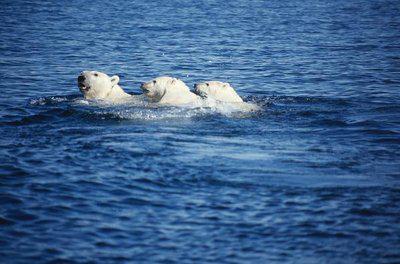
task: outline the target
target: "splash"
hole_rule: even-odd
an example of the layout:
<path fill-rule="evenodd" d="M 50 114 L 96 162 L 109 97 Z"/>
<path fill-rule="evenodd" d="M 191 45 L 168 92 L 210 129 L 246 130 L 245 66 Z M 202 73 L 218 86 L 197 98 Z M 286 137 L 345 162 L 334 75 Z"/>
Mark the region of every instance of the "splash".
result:
<path fill-rule="evenodd" d="M 69 109 L 71 112 L 90 118 L 105 120 L 131 120 L 144 121 L 159 120 L 182 119 L 220 115 L 231 118 L 243 118 L 250 117 L 260 112 L 263 109 L 253 100 L 241 103 L 231 103 L 221 102 L 211 99 L 200 99 L 193 103 L 177 106 L 169 106 L 148 102 L 144 96 L 137 96 L 115 103 L 99 100 L 86 100 L 79 96 L 53 96 L 51 97 L 31 99 L 28 104 L 33 107 L 39 107 L 44 108 L 43 110 L 48 111 L 50 106 L 55 113 L 59 112 L 54 109 Z"/>

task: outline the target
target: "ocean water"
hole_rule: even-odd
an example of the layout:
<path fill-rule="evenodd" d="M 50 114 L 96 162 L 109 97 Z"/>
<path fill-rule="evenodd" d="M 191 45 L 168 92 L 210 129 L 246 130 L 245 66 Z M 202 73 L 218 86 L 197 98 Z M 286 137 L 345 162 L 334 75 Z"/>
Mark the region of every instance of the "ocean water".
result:
<path fill-rule="evenodd" d="M 400 263 L 400 1 L 318 1 L 314 0 L 296 1 L 72 1 L 2 1 L 0 7 L 0 244 L 0 263 L 341 263 Z M 187 108 L 140 105 L 112 105 L 84 100 L 77 87 L 76 78 L 81 70 L 96 70 L 120 76 L 120 85 L 129 93 L 140 94 L 140 83 L 162 75 L 179 77 L 189 85 L 206 80 L 219 80 L 231 83 L 244 99 L 260 106 L 260 111 L 248 113 L 239 112 L 226 106 Z"/>

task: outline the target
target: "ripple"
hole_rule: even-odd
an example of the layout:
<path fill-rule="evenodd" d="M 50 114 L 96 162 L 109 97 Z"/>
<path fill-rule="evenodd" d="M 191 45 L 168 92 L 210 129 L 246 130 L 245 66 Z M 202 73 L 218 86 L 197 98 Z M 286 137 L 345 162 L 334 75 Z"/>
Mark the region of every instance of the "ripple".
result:
<path fill-rule="evenodd" d="M 73 95 L 65 97 L 52 97 L 35 99 L 31 99 L 29 104 L 35 107 L 40 106 L 41 108 L 39 113 L 24 117 L 20 120 L 4 122 L 5 125 L 17 126 L 37 124 L 60 121 L 64 118 L 84 119 L 96 121 L 97 120 L 110 120 L 121 121 L 125 120 L 140 121 L 179 119 L 183 118 L 188 119 L 200 116 L 205 116 L 213 114 L 220 114 L 231 117 L 247 117 L 257 113 L 260 109 L 255 104 L 247 103 L 240 104 L 216 103 L 213 101 L 205 101 L 198 105 L 193 105 L 178 107 L 159 106 L 140 101 L 117 105 L 99 101 L 87 101 Z M 48 109 L 42 107 L 48 107 Z"/>
<path fill-rule="evenodd" d="M 389 130 L 381 129 L 366 129 L 368 130 L 363 130 L 363 132 L 365 132 L 369 134 L 376 135 L 395 135 L 400 133 L 398 132 Z"/>
<path fill-rule="evenodd" d="M 355 263 L 399 262 L 399 181 L 399 89 L 398 6 L 381 1 L 320 1 L 316 4 L 302 1 L 183 1 L 138 1 L 65 2 L 9 1 L 0 8 L 0 73 L 2 77 L 0 105 L 0 263 L 181 263 L 293 263 Z M 219 80 L 231 83 L 248 104 L 220 104 L 210 101 L 178 107 L 155 105 L 138 99 L 118 104 L 83 99 L 76 86 L 76 75 L 88 68 L 120 76 L 120 85 L 129 93 L 140 94 L 140 83 L 160 75 L 176 76 L 190 85 L 205 80 Z"/>
<path fill-rule="evenodd" d="M 0 194 L 0 205 L 4 206 L 5 205 L 19 205 L 23 203 L 23 201 L 22 200 L 17 198 L 10 195 L 2 194 Z"/>
<path fill-rule="evenodd" d="M 2 177 L 22 177 L 30 175 L 29 172 L 19 167 L 12 165 L 0 165 L 0 170 Z"/>
<path fill-rule="evenodd" d="M 342 120 L 328 119 L 322 119 L 324 120 L 313 121 L 312 124 L 315 125 L 321 126 L 336 127 L 343 127 L 347 126 L 347 124 L 346 122 Z"/>
<path fill-rule="evenodd" d="M 15 222 L 11 220 L 0 216 L 0 225 L 2 226 L 6 226 L 15 224 Z"/>
<path fill-rule="evenodd" d="M 32 221 L 37 219 L 38 217 L 32 214 L 26 212 L 22 210 L 10 210 L 7 212 L 7 216 L 11 219 L 17 221 Z"/>
<path fill-rule="evenodd" d="M 383 138 L 379 139 L 375 139 L 371 141 L 377 143 L 390 144 L 400 144 L 400 138 Z"/>

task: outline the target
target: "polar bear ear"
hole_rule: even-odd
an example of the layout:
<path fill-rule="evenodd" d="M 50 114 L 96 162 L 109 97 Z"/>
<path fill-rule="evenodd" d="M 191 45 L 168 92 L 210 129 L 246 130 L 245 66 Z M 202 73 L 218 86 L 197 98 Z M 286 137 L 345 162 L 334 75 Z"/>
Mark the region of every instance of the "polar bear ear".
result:
<path fill-rule="evenodd" d="M 118 84 L 119 80 L 119 77 L 117 75 L 113 75 L 115 76 L 112 76 L 110 80 L 111 80 L 112 85 L 114 85 Z"/>
<path fill-rule="evenodd" d="M 175 84 L 177 81 L 177 79 L 176 78 L 172 78 L 171 83 L 171 84 Z"/>

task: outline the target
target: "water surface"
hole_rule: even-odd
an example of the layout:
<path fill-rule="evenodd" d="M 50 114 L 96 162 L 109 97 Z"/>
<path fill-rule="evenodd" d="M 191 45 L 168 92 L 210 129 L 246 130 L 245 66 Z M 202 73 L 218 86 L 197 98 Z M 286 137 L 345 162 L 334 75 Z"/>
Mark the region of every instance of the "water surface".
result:
<path fill-rule="evenodd" d="M 330 3 L 318 1 L 184 1 L 91 2 L 74 0 L 53 2 L 5 1 L 0 8 L 0 174 L 0 263 L 116 263 L 126 262 L 191 263 L 248 263 L 261 262 L 326 263 L 395 263 L 400 261 L 399 194 L 400 180 L 400 1 L 337 1 Z M 229 108 L 158 108 L 133 105 L 108 105 L 83 100 L 76 85 L 76 78 L 81 70 L 96 70 L 120 75 L 120 84 L 128 93 L 140 94 L 139 84 L 160 75 L 179 77 L 190 86 L 199 81 L 216 79 L 230 82 L 246 101 L 256 103 L 262 110 L 252 113 L 238 113 Z"/>

